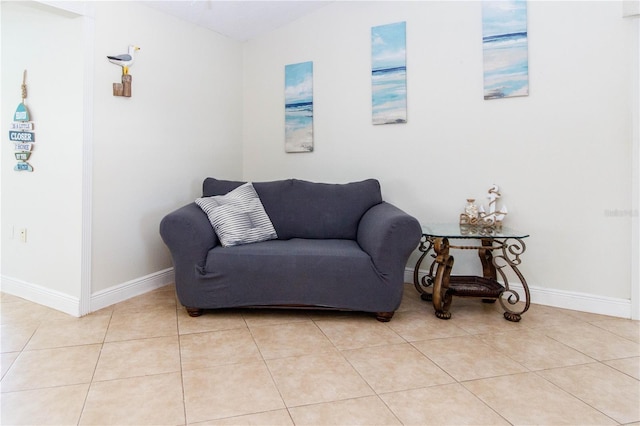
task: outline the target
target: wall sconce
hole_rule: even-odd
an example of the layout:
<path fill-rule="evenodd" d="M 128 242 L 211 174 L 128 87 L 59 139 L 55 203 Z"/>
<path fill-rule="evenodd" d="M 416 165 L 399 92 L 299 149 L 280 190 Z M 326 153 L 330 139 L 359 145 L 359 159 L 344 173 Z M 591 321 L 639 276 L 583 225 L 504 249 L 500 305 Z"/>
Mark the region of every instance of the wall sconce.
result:
<path fill-rule="evenodd" d="M 131 97 L 131 90 L 132 76 L 128 73 L 129 69 L 133 64 L 135 60 L 135 52 L 141 49 L 137 46 L 129 45 L 128 49 L 128 53 L 114 56 L 107 56 L 109 61 L 114 64 L 122 67 L 122 74 L 121 83 L 113 83 L 113 96 Z"/>

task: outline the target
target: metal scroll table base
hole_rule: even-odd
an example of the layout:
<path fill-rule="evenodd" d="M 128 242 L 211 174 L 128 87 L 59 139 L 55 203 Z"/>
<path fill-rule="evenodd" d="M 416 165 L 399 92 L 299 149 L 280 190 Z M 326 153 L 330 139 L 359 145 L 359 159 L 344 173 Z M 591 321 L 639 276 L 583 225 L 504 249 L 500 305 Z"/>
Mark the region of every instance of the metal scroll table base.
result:
<path fill-rule="evenodd" d="M 521 321 L 521 315 L 530 308 L 530 292 L 525 279 L 518 267 L 521 261 L 520 257 L 527 248 L 521 238 L 510 237 L 504 238 L 487 237 L 479 238 L 481 245 L 475 246 L 451 246 L 448 238 L 432 236 L 423 234 L 419 249 L 422 253 L 415 266 L 414 273 L 414 285 L 420 293 L 423 300 L 432 301 L 436 316 L 441 319 L 451 319 L 450 309 L 453 297 L 481 297 L 485 303 L 494 303 L 497 299 L 504 310 L 504 318 L 513 322 Z M 454 260 L 449 249 L 477 250 L 483 270 L 483 276 L 451 276 Z M 525 303 L 521 310 L 517 309 L 521 294 L 510 288 L 505 268 L 509 269 L 515 273 L 523 287 Z M 430 254 L 433 259 L 427 274 L 420 278 L 419 273 L 423 260 Z M 503 285 L 498 280 L 498 275 L 501 279 Z"/>

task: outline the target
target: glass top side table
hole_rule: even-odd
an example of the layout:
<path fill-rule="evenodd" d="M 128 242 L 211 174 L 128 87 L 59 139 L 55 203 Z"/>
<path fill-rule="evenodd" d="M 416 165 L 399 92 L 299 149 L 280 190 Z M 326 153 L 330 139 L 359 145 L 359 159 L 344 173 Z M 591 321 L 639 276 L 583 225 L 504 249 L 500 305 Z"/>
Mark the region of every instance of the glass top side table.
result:
<path fill-rule="evenodd" d="M 414 267 L 414 285 L 420 293 L 423 300 L 432 300 L 436 317 L 443 319 L 451 318 L 450 307 L 454 296 L 465 297 L 480 297 L 486 302 L 494 302 L 498 300 L 504 310 L 505 319 L 515 322 L 520 321 L 521 315 L 529 309 L 530 301 L 530 293 L 525 279 L 518 267 L 521 262 L 520 256 L 527 250 L 524 241 L 529 235 L 507 227 L 502 227 L 497 230 L 473 226 L 453 224 L 428 224 L 422 226 L 422 236 L 418 250 L 422 253 Z M 477 250 L 482 267 L 482 276 L 459 276 L 451 275 L 455 258 L 449 253 L 451 249 L 466 250 Z M 509 268 L 518 278 L 524 290 L 524 306 L 518 304 L 521 300 L 520 294 L 510 287 L 506 272 Z M 428 254 L 432 258 L 427 274 L 420 278 L 420 267 Z M 463 240 L 460 244 L 452 245 L 449 240 Z"/>

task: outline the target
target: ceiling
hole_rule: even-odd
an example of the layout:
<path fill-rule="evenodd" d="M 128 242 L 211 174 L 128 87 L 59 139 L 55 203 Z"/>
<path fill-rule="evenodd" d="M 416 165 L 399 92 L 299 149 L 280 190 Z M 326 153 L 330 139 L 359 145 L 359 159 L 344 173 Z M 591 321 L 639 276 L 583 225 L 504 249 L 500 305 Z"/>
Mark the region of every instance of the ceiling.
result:
<path fill-rule="evenodd" d="M 154 0 L 143 2 L 148 6 L 229 37 L 239 41 L 245 41 L 285 25 L 328 4 L 333 1 L 314 1 L 262 0 L 258 1 L 240 0 Z"/>

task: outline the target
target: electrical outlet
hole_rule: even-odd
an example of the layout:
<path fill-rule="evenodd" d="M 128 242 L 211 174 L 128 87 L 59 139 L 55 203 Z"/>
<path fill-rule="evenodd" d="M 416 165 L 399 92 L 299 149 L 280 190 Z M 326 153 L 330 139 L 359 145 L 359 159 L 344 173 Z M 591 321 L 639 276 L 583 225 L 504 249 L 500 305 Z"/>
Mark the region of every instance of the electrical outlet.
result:
<path fill-rule="evenodd" d="M 19 237 L 21 242 L 26 243 L 27 241 L 27 229 L 25 228 L 20 228 L 19 231 Z"/>

